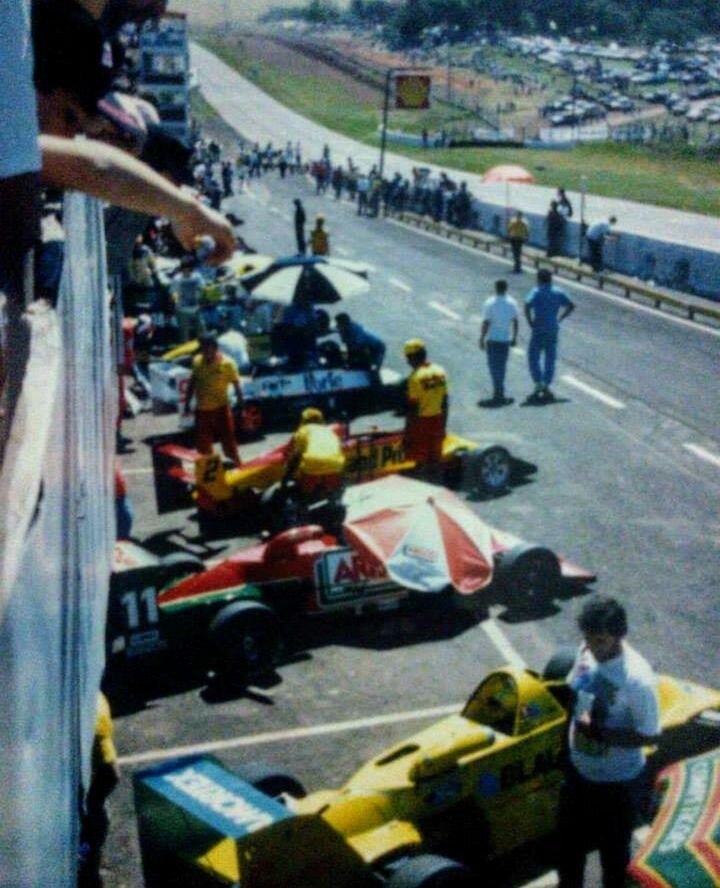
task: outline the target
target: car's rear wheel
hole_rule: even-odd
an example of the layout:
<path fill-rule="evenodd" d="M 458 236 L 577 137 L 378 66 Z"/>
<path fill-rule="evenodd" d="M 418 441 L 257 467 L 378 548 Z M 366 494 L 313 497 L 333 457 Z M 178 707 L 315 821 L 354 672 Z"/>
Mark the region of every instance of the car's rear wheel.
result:
<path fill-rule="evenodd" d="M 302 783 L 292 775 L 284 771 L 280 771 L 262 763 L 250 762 L 235 770 L 235 774 L 263 793 L 272 797 L 278 797 L 282 795 L 288 795 L 294 798 L 300 799 L 305 797 L 307 793 Z"/>
<path fill-rule="evenodd" d="M 404 860 L 392 873 L 387 881 L 388 888 L 469 888 L 473 883 L 470 870 L 462 865 L 451 860 L 437 855 L 424 854 Z"/>
<path fill-rule="evenodd" d="M 503 447 L 495 445 L 484 449 L 478 453 L 473 453 L 470 458 L 472 469 L 471 478 L 474 486 L 487 493 L 496 494 L 503 492 L 509 485 L 511 474 L 511 458 L 509 452 Z"/>
<path fill-rule="evenodd" d="M 555 553 L 544 547 L 531 544 L 524 544 L 515 547 L 502 556 L 500 575 L 508 593 L 518 601 L 547 601 L 552 597 L 558 586 L 561 576 L 559 561 Z"/>
<path fill-rule="evenodd" d="M 241 601 L 226 606 L 216 614 L 209 627 L 209 639 L 213 666 L 222 679 L 231 684 L 241 684 L 251 677 L 271 671 L 279 652 L 281 636 L 277 618 L 271 609 L 259 602 Z"/>

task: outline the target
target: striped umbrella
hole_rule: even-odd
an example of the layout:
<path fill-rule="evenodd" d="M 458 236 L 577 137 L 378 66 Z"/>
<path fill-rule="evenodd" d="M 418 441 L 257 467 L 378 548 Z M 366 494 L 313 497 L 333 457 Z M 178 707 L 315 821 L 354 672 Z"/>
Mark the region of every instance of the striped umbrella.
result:
<path fill-rule="evenodd" d="M 294 256 L 276 260 L 266 268 L 242 276 L 238 279 L 248 291 L 258 297 L 285 304 L 307 297 L 317 304 L 330 304 L 369 291 L 367 275 L 369 269 L 367 265 L 317 256 Z"/>
<path fill-rule="evenodd" d="M 451 586 L 461 594 L 470 595 L 487 586 L 492 579 L 493 563 L 491 535 L 488 527 L 462 502 L 447 489 L 401 476 L 392 475 L 347 489 L 343 499 L 346 509 L 344 533 L 349 543 L 363 554 L 383 564 L 389 575 L 401 586 L 421 592 L 439 592 Z"/>

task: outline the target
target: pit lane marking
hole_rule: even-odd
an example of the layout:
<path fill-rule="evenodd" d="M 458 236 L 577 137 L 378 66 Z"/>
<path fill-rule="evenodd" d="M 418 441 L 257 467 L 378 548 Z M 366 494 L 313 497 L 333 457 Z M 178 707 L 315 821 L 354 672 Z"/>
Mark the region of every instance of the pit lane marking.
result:
<path fill-rule="evenodd" d="M 433 719 L 459 712 L 463 706 L 463 701 L 443 706 L 400 712 L 345 721 L 235 737 L 217 741 L 211 741 L 198 744 L 151 750 L 118 757 L 119 765 L 137 765 L 184 755 L 208 753 L 244 747 L 249 747 L 268 743 L 281 742 L 303 738 L 349 732 L 357 730 L 426 719 Z"/>
<path fill-rule="evenodd" d="M 687 442 L 683 444 L 684 449 L 685 449 L 697 457 L 714 465 L 720 468 L 720 456 L 699 445 Z"/>
<path fill-rule="evenodd" d="M 508 663 L 513 666 L 522 669 L 527 668 L 527 664 L 522 657 L 515 649 L 494 619 L 488 618 L 481 623 L 480 627 L 485 633 L 493 644 Z"/>
<path fill-rule="evenodd" d="M 388 279 L 390 284 L 405 292 L 411 293 L 413 288 L 403 281 L 395 277 L 389 277 Z"/>
<path fill-rule="evenodd" d="M 336 252 L 341 255 L 344 256 L 348 256 L 352 255 L 352 251 L 346 248 L 341 246 L 337 246 L 336 248 Z"/>
<path fill-rule="evenodd" d="M 130 475 L 139 475 L 152 474 L 154 470 L 150 467 L 146 468 L 133 468 L 127 469 L 123 468 L 122 473 L 127 476 Z"/>
<path fill-rule="evenodd" d="M 579 390 L 612 408 L 618 410 L 625 409 L 626 405 L 621 401 L 612 397 L 569 374 L 564 374 L 561 378 L 567 384 Z"/>
<path fill-rule="evenodd" d="M 427 305 L 432 308 L 450 318 L 453 320 L 459 321 L 461 318 L 459 314 L 436 301 L 429 301 Z"/>
<path fill-rule="evenodd" d="M 629 300 L 623 297 L 579 282 L 571 281 L 559 276 L 559 279 L 575 290 L 579 290 L 614 302 L 628 309 L 646 313 L 683 326 L 697 332 L 705 333 L 720 339 L 720 329 L 703 325 L 697 322 L 673 315 L 643 304 Z M 465 251 L 476 257 L 480 256 L 510 267 L 514 261 L 492 253 L 486 253 L 464 244 L 458 243 L 430 232 L 421 230 L 396 220 L 387 218 L 384 223 L 395 225 L 420 236 L 432 239 L 451 247 Z M 525 271 L 530 274 L 535 270 L 528 267 Z"/>
<path fill-rule="evenodd" d="M 521 357 L 526 355 L 526 350 L 521 347 L 517 346 L 513 346 L 511 349 L 512 353 L 516 355 Z"/>

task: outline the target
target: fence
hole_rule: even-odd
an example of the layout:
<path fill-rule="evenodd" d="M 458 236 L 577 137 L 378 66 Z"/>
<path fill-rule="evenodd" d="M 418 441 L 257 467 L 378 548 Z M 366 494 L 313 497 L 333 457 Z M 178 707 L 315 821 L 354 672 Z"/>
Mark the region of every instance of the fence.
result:
<path fill-rule="evenodd" d="M 105 276 L 105 259 L 101 210 L 97 201 L 75 194 L 65 200 L 66 256 L 57 310 L 35 302 L 29 309 L 30 353 L 0 472 L 0 707 L 0 888 L 34 888 L 39 885 L 74 886 L 78 841 L 78 786 L 87 781 L 94 721 L 95 701 L 103 663 L 106 600 L 114 536 L 112 461 L 117 389 L 111 345 L 111 316 Z"/>

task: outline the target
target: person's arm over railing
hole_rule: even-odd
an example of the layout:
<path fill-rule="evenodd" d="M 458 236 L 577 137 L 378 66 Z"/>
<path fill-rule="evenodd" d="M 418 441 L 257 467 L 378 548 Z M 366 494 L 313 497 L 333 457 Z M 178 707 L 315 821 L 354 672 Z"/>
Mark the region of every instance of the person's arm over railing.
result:
<path fill-rule="evenodd" d="M 43 135 L 39 139 L 42 155 L 41 180 L 43 184 L 58 188 L 83 192 L 115 205 L 139 212 L 170 219 L 177 238 L 186 250 L 191 251 L 196 245 L 197 239 L 203 235 L 212 237 L 216 247 L 206 260 L 214 264 L 223 262 L 233 254 L 234 240 L 232 229 L 223 216 L 204 206 L 192 195 L 180 189 L 148 166 L 120 150 L 101 142 L 90 140 L 79 140 Z"/>

